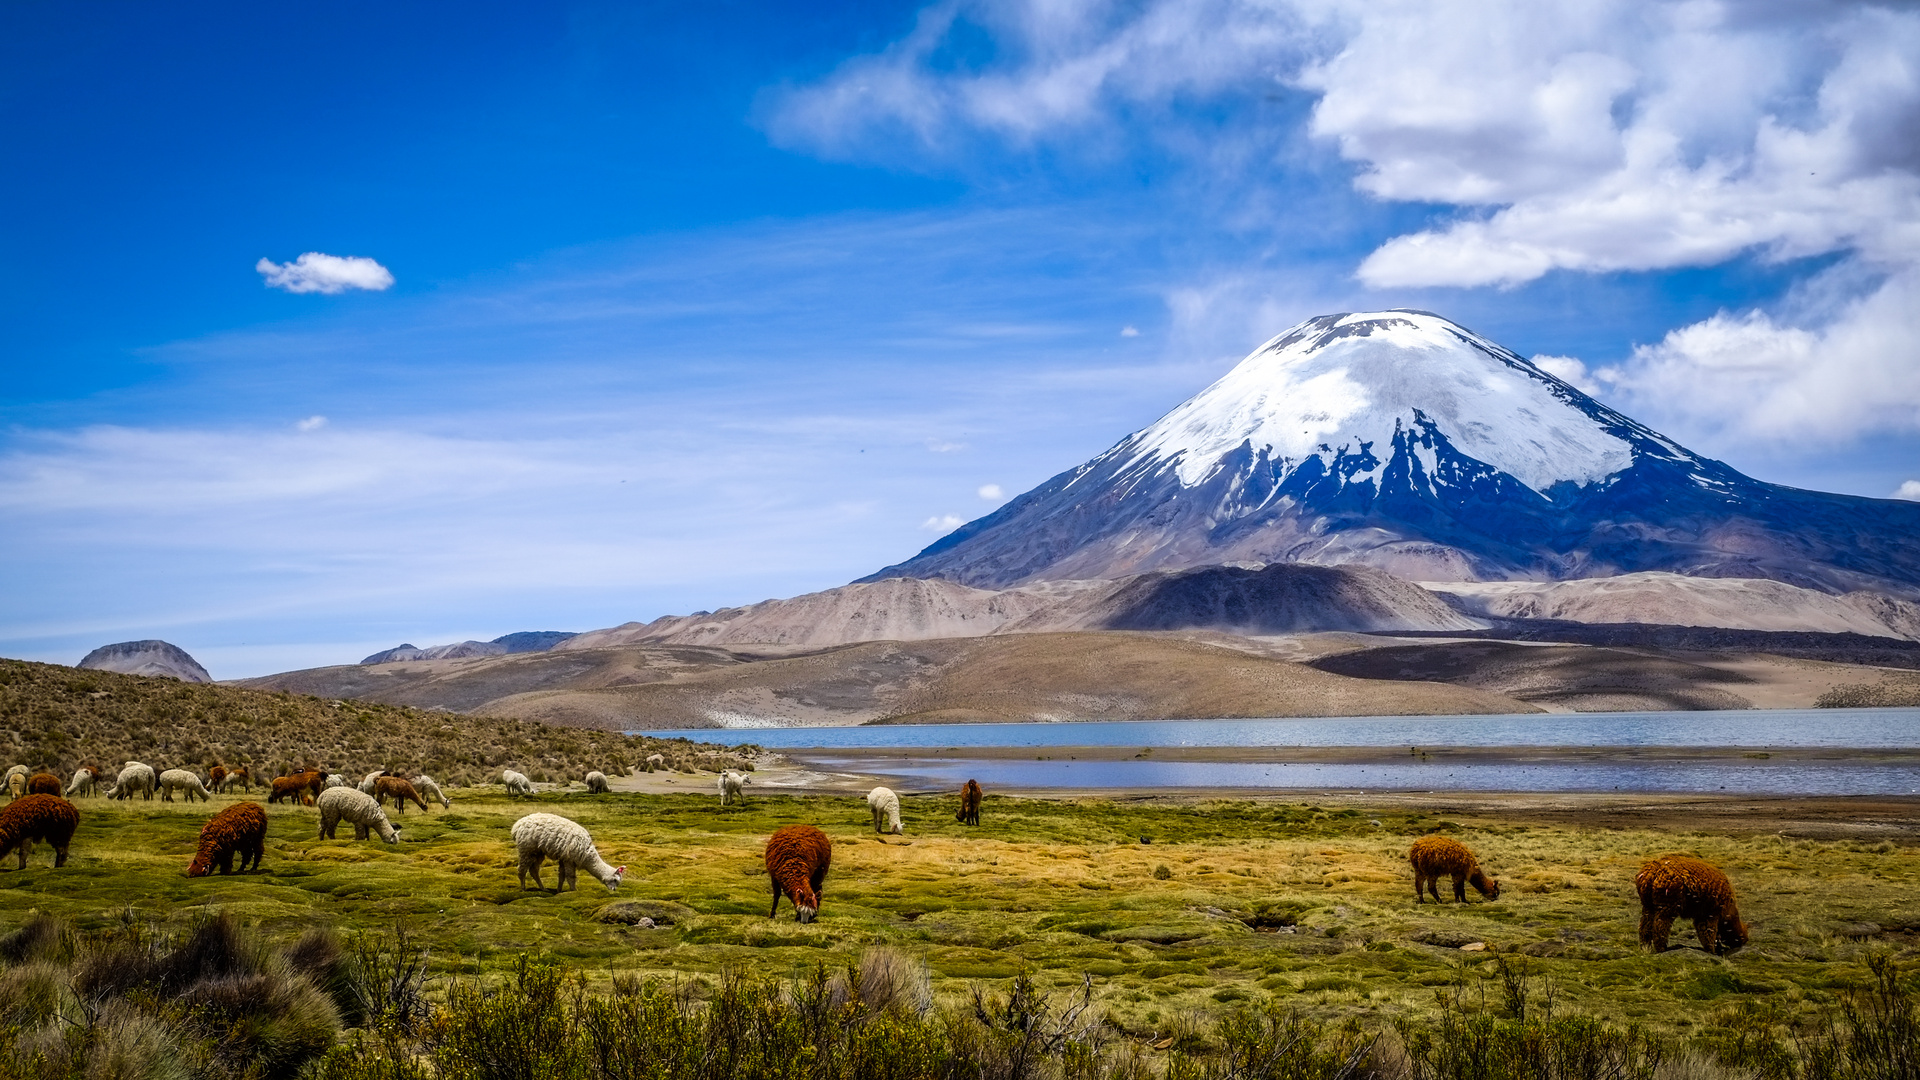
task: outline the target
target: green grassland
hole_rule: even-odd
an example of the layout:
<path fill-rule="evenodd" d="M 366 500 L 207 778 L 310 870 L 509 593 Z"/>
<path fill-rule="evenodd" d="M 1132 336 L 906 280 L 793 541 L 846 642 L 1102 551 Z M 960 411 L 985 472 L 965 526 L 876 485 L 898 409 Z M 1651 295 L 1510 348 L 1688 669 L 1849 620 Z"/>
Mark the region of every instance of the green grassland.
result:
<path fill-rule="evenodd" d="M 1490 953 L 1457 948 L 1478 941 L 1552 985 L 1560 1007 L 1683 1037 L 1745 1007 L 1792 1015 L 1830 1002 L 1868 953 L 1920 954 L 1920 845 L 1607 829 L 1258 801 L 1180 802 L 989 798 L 980 828 L 959 826 L 949 797 L 906 800 L 907 836 L 876 837 L 863 799 L 820 796 L 756 796 L 744 807 L 722 808 L 714 795 L 546 795 L 514 800 L 493 789 L 455 789 L 452 809 L 404 815 L 402 843 L 318 839 L 313 809 L 274 805 L 264 870 L 239 877 L 185 878 L 199 827 L 220 805 L 78 799 L 83 818 L 65 869 L 41 846 L 25 871 L 0 871 L 0 931 L 15 928 L 37 910 L 98 930 L 132 916 L 166 923 L 221 909 L 281 939 L 321 924 L 348 934 L 405 925 L 439 975 L 497 975 L 525 954 L 550 955 L 600 986 L 617 976 L 657 974 L 697 985 L 732 967 L 783 978 L 887 943 L 926 963 L 937 998 L 955 1003 L 981 980 L 1003 980 L 1028 967 L 1047 985 L 1074 986 L 1087 974 L 1110 1021 L 1137 1036 L 1171 1029 L 1240 1001 L 1278 998 L 1307 1016 L 1384 1021 L 1431 1010 L 1436 990 L 1490 970 Z M 1643 857 L 1678 849 L 1723 865 L 1735 883 L 1754 940 L 1731 958 L 1681 948 L 1656 957 L 1639 950 L 1632 877 Z M 575 894 L 518 889 L 508 826 L 532 810 L 559 812 L 588 826 L 607 860 L 629 868 L 616 897 L 584 875 Z M 767 918 L 771 891 L 760 861 L 765 837 L 781 824 L 819 824 L 835 844 L 819 921 Z M 1403 853 L 1414 838 L 1440 828 L 1469 844 L 1503 884 L 1499 901 L 1415 905 Z M 1693 943 L 1683 922 L 1675 941 Z"/>

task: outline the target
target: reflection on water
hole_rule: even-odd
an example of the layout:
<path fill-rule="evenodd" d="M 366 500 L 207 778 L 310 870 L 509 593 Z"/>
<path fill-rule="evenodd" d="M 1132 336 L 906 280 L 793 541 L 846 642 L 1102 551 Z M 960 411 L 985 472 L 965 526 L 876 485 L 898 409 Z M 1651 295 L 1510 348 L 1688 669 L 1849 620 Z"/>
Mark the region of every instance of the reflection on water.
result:
<path fill-rule="evenodd" d="M 1503 746 L 1632 746 L 1920 748 L 1920 709 L 1774 710 L 1399 717 L 1156 721 L 674 730 L 643 733 L 705 741 L 748 741 L 772 748 L 1042 747 L 1056 746 L 1221 747 L 1244 746 L 1288 747 L 1385 746 L 1480 747 Z"/>
<path fill-rule="evenodd" d="M 1920 766 L 1858 765 L 1765 766 L 1679 763 L 1457 764 L 1260 764 L 1140 761 L 1041 761 L 950 759 L 900 763 L 820 756 L 808 758 L 814 764 L 854 771 L 880 771 L 935 786 L 957 787 L 969 778 L 989 777 L 993 785 L 1024 788 L 1260 788 L 1323 791 L 1469 791 L 1730 793 L 1760 795 L 1884 795 L 1920 793 Z"/>

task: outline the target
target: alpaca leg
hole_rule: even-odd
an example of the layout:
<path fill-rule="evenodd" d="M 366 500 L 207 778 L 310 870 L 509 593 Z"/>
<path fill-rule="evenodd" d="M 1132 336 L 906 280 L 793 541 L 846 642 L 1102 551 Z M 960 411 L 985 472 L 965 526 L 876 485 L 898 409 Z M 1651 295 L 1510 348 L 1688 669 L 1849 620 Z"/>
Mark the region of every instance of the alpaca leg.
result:
<path fill-rule="evenodd" d="M 56 855 L 54 866 L 57 868 L 64 867 L 67 861 L 68 845 L 62 844 L 55 849 Z"/>
<path fill-rule="evenodd" d="M 1415 896 L 1417 905 L 1425 903 L 1425 897 L 1424 893 L 1426 884 L 1425 876 L 1416 871 L 1414 877 Z"/>
<path fill-rule="evenodd" d="M 778 880 L 774 880 L 772 886 L 773 900 L 769 915 L 769 919 L 777 916 L 778 907 L 783 895 L 783 890 Z"/>
<path fill-rule="evenodd" d="M 24 839 L 21 844 L 18 855 L 19 869 L 23 870 L 26 869 L 29 857 L 35 845 L 33 839 Z"/>
<path fill-rule="evenodd" d="M 1652 917 L 1652 923 L 1648 940 L 1652 951 L 1657 953 L 1666 951 L 1669 947 L 1670 930 L 1673 920 L 1673 916 L 1665 913 L 1656 912 Z"/>
<path fill-rule="evenodd" d="M 1466 903 L 1465 888 L 1466 874 L 1457 872 L 1452 875 L 1453 892 L 1456 902 L 1462 904 Z"/>
<path fill-rule="evenodd" d="M 1695 919 L 1695 932 L 1704 950 L 1711 955 L 1717 955 L 1719 951 L 1717 935 L 1717 920 L 1711 917 L 1703 916 Z"/>

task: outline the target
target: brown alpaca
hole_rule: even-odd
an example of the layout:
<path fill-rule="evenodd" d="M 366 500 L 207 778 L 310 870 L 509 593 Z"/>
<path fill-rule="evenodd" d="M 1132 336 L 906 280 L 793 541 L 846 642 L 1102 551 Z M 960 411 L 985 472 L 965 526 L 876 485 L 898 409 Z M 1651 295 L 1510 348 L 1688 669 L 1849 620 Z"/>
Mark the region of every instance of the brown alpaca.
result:
<path fill-rule="evenodd" d="M 223 876 L 232 873 L 232 860 L 237 851 L 241 857 L 240 872 L 245 873 L 251 867 L 258 868 L 264 853 L 264 842 L 268 827 L 267 815 L 258 803 L 238 802 L 219 812 L 203 826 L 199 838 L 199 848 L 187 871 L 189 877 L 207 876 L 216 865 Z"/>
<path fill-rule="evenodd" d="M 373 792 L 377 804 L 383 805 L 386 798 L 390 797 L 394 799 L 398 812 L 404 815 L 406 803 L 410 801 L 419 806 L 423 813 L 428 812 L 428 807 L 410 781 L 400 777 L 389 775 L 384 775 L 376 778 Z"/>
<path fill-rule="evenodd" d="M 35 841 L 46 841 L 56 850 L 54 867 L 65 866 L 69 844 L 79 821 L 79 811 L 65 798 L 46 794 L 28 794 L 7 805 L 0 813 L 0 860 L 18 847 L 18 869 L 24 870 Z"/>
<path fill-rule="evenodd" d="M 1471 851 L 1463 844 L 1444 836 L 1425 836 L 1413 843 L 1408 855 L 1415 877 L 1416 903 L 1424 903 L 1424 893 L 1430 892 L 1436 903 L 1441 902 L 1437 881 L 1443 876 L 1451 877 L 1456 902 L 1466 903 L 1465 885 L 1469 883 L 1488 900 L 1498 900 L 1499 882 L 1485 875 Z"/>
<path fill-rule="evenodd" d="M 250 771 L 244 766 L 236 766 L 230 769 L 222 765 L 216 765 L 210 771 L 210 778 L 207 786 L 216 793 L 224 793 L 225 789 L 233 785 L 241 786 L 243 791 L 250 794 Z"/>
<path fill-rule="evenodd" d="M 962 790 L 960 808 L 956 819 L 965 825 L 978 826 L 983 792 L 976 780 L 969 779 Z"/>
<path fill-rule="evenodd" d="M 792 898 L 798 922 L 811 923 L 817 914 L 831 858 L 831 844 L 826 835 L 814 826 L 793 825 L 780 828 L 770 838 L 765 849 L 765 865 L 772 882 L 773 902 L 769 917 L 775 917 L 782 895 Z"/>
<path fill-rule="evenodd" d="M 31 794 L 46 794 L 60 797 L 64 792 L 64 786 L 58 777 L 50 773 L 38 773 L 29 778 L 27 785 L 27 792 Z"/>
<path fill-rule="evenodd" d="M 324 785 L 324 776 L 315 770 L 278 778 L 273 779 L 268 802 L 273 803 L 285 798 L 292 798 L 298 805 L 310 805 Z"/>
<path fill-rule="evenodd" d="M 1731 883 L 1721 870 L 1699 859 L 1674 854 L 1645 861 L 1634 881 L 1641 903 L 1640 941 L 1657 953 L 1668 949 L 1670 928 L 1675 918 L 1689 918 L 1705 951 L 1716 954 L 1730 952 L 1744 946 L 1749 940 L 1748 929 L 1739 916 Z"/>

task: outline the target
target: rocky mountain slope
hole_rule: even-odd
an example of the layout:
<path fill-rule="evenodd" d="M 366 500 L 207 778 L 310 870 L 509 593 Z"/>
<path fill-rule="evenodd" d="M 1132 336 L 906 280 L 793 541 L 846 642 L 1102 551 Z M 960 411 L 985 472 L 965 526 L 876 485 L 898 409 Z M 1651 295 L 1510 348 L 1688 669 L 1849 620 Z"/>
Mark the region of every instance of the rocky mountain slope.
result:
<path fill-rule="evenodd" d="M 152 639 L 112 644 L 91 650 L 78 664 L 78 668 L 134 675 L 168 677 L 191 683 L 209 683 L 213 681 L 209 673 L 186 651 L 165 641 Z"/>
<path fill-rule="evenodd" d="M 1370 565 L 1415 580 L 1455 581 L 1593 578 L 1644 571 L 1781 581 L 1825 592 L 1866 590 L 1920 597 L 1920 504 L 1825 494 L 1763 483 L 1697 454 L 1602 404 L 1501 346 L 1431 313 L 1389 311 L 1318 316 L 1283 333 L 1161 420 L 867 580 L 934 577 L 982 589 L 1003 589 L 1043 580 L 1115 578 L 1151 571 L 1244 562 Z"/>
<path fill-rule="evenodd" d="M 1241 635 L 1336 631 L 1462 630 L 1486 625 L 1456 611 L 1425 590 L 1372 568 L 1275 565 L 1263 567 L 1208 567 L 1137 575 L 1115 581 L 1054 581 L 1005 590 L 978 589 L 943 580 L 888 579 L 698 615 L 670 617 L 577 635 L 555 647 L 560 652 L 639 643 L 695 645 L 774 644 L 818 648 L 867 641 L 903 641 L 1078 630 L 1214 630 Z"/>
<path fill-rule="evenodd" d="M 1766 580 L 1685 577 L 1669 573 L 1645 572 L 1609 578 L 1554 582 L 1427 583 L 1427 587 L 1449 598 L 1461 611 L 1487 619 L 1539 619 L 1604 624 L 1636 623 L 1752 630 L 1856 634 L 1920 641 L 1920 604 L 1862 590 L 1835 595 Z"/>

